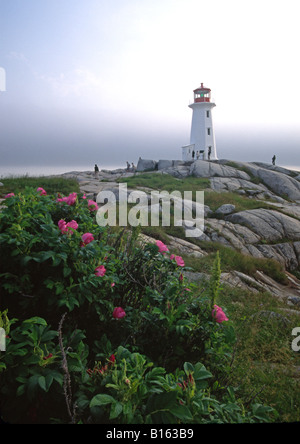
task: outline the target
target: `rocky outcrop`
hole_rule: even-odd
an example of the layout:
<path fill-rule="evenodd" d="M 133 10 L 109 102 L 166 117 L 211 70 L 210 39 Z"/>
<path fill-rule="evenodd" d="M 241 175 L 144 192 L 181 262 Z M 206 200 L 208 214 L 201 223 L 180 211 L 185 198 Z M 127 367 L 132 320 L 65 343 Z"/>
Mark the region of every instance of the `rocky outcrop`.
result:
<path fill-rule="evenodd" d="M 274 193 L 280 196 L 286 197 L 289 199 L 300 202 L 300 182 L 293 177 L 292 178 L 293 172 L 290 170 L 274 166 L 270 166 L 266 164 L 256 163 L 236 162 L 237 167 L 246 170 L 253 176 L 266 186 Z"/>
<path fill-rule="evenodd" d="M 257 234 L 260 238 L 270 242 L 276 242 L 283 238 L 292 240 L 296 240 L 300 239 L 300 221 L 294 218 L 281 213 L 275 210 L 263 209 L 246 210 L 226 216 L 226 219 L 236 224 L 245 225 L 253 232 Z"/>
<path fill-rule="evenodd" d="M 179 178 L 190 176 L 210 178 L 212 189 L 223 191 L 251 190 L 257 192 L 266 193 L 266 198 L 274 197 L 276 200 L 287 199 L 300 202 L 300 183 L 299 179 L 300 175 L 290 170 L 277 166 L 262 163 L 246 162 L 234 162 L 224 159 L 210 162 L 202 160 L 197 160 L 193 162 L 187 162 L 176 160 L 161 160 L 157 161 L 146 159 L 139 159 L 137 170 L 138 172 L 151 171 L 161 171 Z"/>
<path fill-rule="evenodd" d="M 230 200 L 214 212 L 206 205 L 204 209 L 204 232 L 197 238 L 210 242 L 218 242 L 249 255 L 260 258 L 271 258 L 276 260 L 288 270 L 296 270 L 300 268 L 300 183 L 296 178 L 298 173 L 281 167 L 260 163 L 233 162 L 225 159 L 211 162 L 200 160 L 193 162 L 187 162 L 176 160 L 159 160 L 139 159 L 137 171 L 128 171 L 120 169 L 112 171 L 101 170 L 97 179 L 92 172 L 72 172 L 67 174 L 68 177 L 75 177 L 79 180 L 81 190 L 96 199 L 99 191 L 112 191 L 118 201 L 119 185 L 117 180 L 122 177 L 129 177 L 142 172 L 151 170 L 156 174 L 169 174 L 178 178 L 190 176 L 209 178 L 212 190 L 219 192 L 235 192 L 251 199 L 258 199 L 261 203 L 265 202 L 267 207 L 252 210 L 238 211 Z M 181 248 L 186 248 L 189 253 L 200 257 L 204 252 L 189 245 L 188 239 L 184 240 L 172 239 L 173 244 Z M 147 195 L 150 203 L 150 190 L 143 188 Z M 186 221 L 184 228 L 191 227 Z M 128 189 L 128 195 L 133 191 Z"/>
<path fill-rule="evenodd" d="M 139 159 L 136 170 L 139 172 L 152 171 L 157 169 L 157 161 L 156 161 L 149 159 L 143 159 L 139 158 Z"/>
<path fill-rule="evenodd" d="M 250 176 L 245 172 L 232 167 L 213 162 L 211 162 L 200 160 L 196 160 L 198 161 L 193 162 L 190 168 L 190 176 L 211 178 L 215 177 L 232 178 L 236 178 L 250 181 Z"/>

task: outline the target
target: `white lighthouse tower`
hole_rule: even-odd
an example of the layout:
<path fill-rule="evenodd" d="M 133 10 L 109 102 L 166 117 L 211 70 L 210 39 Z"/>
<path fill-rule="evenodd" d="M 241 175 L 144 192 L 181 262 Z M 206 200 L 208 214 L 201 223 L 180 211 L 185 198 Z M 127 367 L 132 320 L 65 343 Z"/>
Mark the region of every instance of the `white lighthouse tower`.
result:
<path fill-rule="evenodd" d="M 190 138 L 190 144 L 182 147 L 182 160 L 187 161 L 195 160 L 199 159 L 204 160 L 218 160 L 217 156 L 214 132 L 212 116 L 212 108 L 216 106 L 215 103 L 211 102 L 211 90 L 203 86 L 202 82 L 200 87 L 194 90 L 194 103 L 190 104 L 189 106 L 193 111 Z"/>

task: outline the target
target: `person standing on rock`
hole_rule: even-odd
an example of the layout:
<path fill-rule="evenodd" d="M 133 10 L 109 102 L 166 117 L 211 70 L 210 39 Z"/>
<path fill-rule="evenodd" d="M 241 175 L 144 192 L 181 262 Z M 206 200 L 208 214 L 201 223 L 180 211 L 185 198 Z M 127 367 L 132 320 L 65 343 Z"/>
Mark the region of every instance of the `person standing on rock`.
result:
<path fill-rule="evenodd" d="M 276 158 L 275 154 L 272 158 L 272 164 L 275 165 Z"/>
<path fill-rule="evenodd" d="M 193 149 L 192 154 L 192 159 L 194 160 L 195 155 L 195 151 Z"/>
<path fill-rule="evenodd" d="M 95 178 L 98 178 L 99 176 L 99 169 L 97 164 L 96 163 L 94 168 Z"/>
<path fill-rule="evenodd" d="M 208 161 L 210 161 L 211 151 L 211 147 L 209 147 L 208 150 Z"/>

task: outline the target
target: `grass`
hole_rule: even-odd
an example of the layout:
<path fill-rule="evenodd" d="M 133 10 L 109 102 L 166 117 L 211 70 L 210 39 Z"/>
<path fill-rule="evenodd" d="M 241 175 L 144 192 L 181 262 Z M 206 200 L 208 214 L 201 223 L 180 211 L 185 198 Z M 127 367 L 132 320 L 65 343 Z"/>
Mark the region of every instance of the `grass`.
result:
<path fill-rule="evenodd" d="M 211 269 L 216 256 L 216 252 L 219 251 L 223 272 L 228 272 L 235 270 L 251 276 L 255 275 L 256 271 L 261 271 L 278 282 L 283 284 L 287 284 L 287 278 L 280 263 L 272 259 L 264 258 L 258 258 L 244 254 L 230 247 L 218 242 L 203 241 L 193 238 L 189 238 L 188 240 L 199 247 L 209 255 L 201 258 L 197 258 L 183 255 L 186 265 L 193 268 L 196 271 L 209 273 Z M 180 238 L 186 240 L 184 228 L 180 227 L 176 227 L 172 226 L 168 227 L 149 227 L 141 227 L 142 233 L 166 243 L 169 241 L 168 235 Z"/>
<path fill-rule="evenodd" d="M 219 192 L 210 190 L 210 182 L 209 178 L 199 178 L 190 176 L 183 179 L 179 179 L 167 174 L 151 173 L 143 173 L 132 177 L 119 179 L 119 182 L 126 183 L 129 188 L 136 188 L 145 187 L 160 191 L 164 190 L 170 193 L 175 190 L 180 192 L 183 196 L 184 191 L 192 191 L 195 198 L 195 191 L 204 191 L 204 202 L 214 213 L 222 204 L 232 204 L 236 207 L 235 211 L 239 211 L 263 208 L 273 209 L 275 208 L 264 202 L 246 197 L 233 192 Z"/>
<path fill-rule="evenodd" d="M 216 251 L 219 251 L 222 265 L 222 272 L 228 272 L 235 270 L 253 277 L 257 271 L 261 271 L 279 283 L 286 284 L 287 280 L 286 276 L 280 264 L 274 260 L 266 258 L 256 258 L 252 256 L 244 254 L 231 248 L 215 242 L 209 242 L 203 241 L 200 245 L 203 250 L 209 253 L 207 257 L 197 258 L 186 256 L 185 259 L 186 265 L 192 267 L 195 271 L 206 272 L 210 271 L 216 255 Z"/>
<path fill-rule="evenodd" d="M 7 194 L 12 192 L 16 193 L 21 192 L 27 187 L 31 187 L 36 188 L 41 187 L 45 189 L 48 194 L 56 193 L 59 192 L 63 194 L 68 194 L 72 192 L 79 192 L 79 185 L 76 179 L 70 179 L 59 177 L 43 177 L 45 176 L 38 177 L 20 176 L 22 177 L 17 177 L 1 178 L 1 182 L 4 184 L 0 188 L 0 197 L 3 197 Z"/>
<path fill-rule="evenodd" d="M 210 180 L 207 178 L 198 178 L 190 176 L 183 179 L 179 179 L 172 176 L 168 174 L 152 173 L 144 173 L 132 177 L 119 179 L 119 182 L 123 183 L 125 182 L 129 188 L 146 187 L 151 188 L 154 190 L 164 190 L 170 192 L 174 191 L 178 191 L 182 193 L 185 191 L 191 191 L 193 192 L 206 189 L 206 188 L 210 187 Z"/>
<path fill-rule="evenodd" d="M 242 399 L 259 401 L 274 408 L 278 413 L 278 422 L 290 422 L 299 421 L 300 415 L 300 372 L 294 369 L 300 366 L 300 354 L 291 349 L 291 342 L 294 338 L 292 334 L 292 329 L 300 324 L 299 315 L 291 314 L 284 311 L 286 304 L 275 298 L 270 293 L 252 293 L 238 289 L 233 289 L 225 286 L 220 294 L 218 302 L 220 306 L 226 307 L 227 314 L 234 324 L 237 337 L 237 345 L 231 373 L 228 382 L 240 387 L 237 392 Z M 271 319 L 259 315 L 263 311 L 269 311 L 283 316 Z"/>
<path fill-rule="evenodd" d="M 250 210 L 262 208 L 269 209 L 275 209 L 272 205 L 267 204 L 266 202 L 248 198 L 233 192 L 219 192 L 207 190 L 204 194 L 205 205 L 208 205 L 214 213 L 221 205 L 226 204 L 231 204 L 235 205 L 235 211 L 237 212 L 246 210 Z"/>

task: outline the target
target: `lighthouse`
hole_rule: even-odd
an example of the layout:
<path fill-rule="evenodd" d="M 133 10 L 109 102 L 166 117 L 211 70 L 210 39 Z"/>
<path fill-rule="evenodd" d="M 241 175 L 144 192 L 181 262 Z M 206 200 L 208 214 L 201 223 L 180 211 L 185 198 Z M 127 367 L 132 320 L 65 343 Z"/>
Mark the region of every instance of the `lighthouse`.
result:
<path fill-rule="evenodd" d="M 201 86 L 193 91 L 194 95 L 194 102 L 188 106 L 193 110 L 190 137 L 190 144 L 182 147 L 182 160 L 187 161 L 191 161 L 199 159 L 204 160 L 218 160 L 217 156 L 214 132 L 212 114 L 212 109 L 216 106 L 215 103 L 211 102 L 211 89 L 203 86 L 201 82 Z"/>

